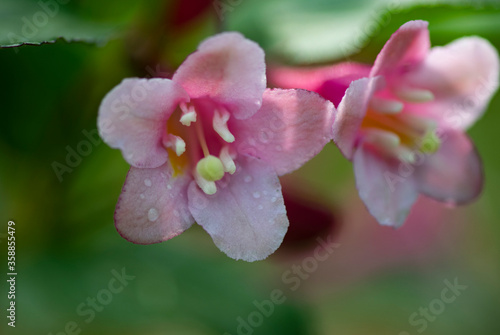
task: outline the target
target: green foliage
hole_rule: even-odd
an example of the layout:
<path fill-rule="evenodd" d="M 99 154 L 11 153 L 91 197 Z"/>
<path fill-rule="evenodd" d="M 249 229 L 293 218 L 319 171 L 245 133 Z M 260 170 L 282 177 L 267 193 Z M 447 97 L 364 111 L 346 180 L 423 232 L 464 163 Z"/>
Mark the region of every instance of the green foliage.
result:
<path fill-rule="evenodd" d="M 134 245 L 122 239 L 113 226 L 113 214 L 128 168 L 120 153 L 97 141 L 76 166 L 58 177 L 53 162 L 67 165 L 68 147 L 75 151 L 83 141 L 90 141 L 85 134 L 95 131 L 98 106 L 105 94 L 125 77 L 146 76 L 159 65 L 170 75 L 185 56 L 192 52 L 200 40 L 214 32 L 217 18 L 212 5 L 200 16 L 184 27 L 172 27 L 164 24 L 165 17 L 175 10 L 171 1 L 105 1 L 97 0 L 58 2 L 58 12 L 52 17 L 34 0 L 2 0 L 0 7 L 0 46 L 0 66 L 1 73 L 0 172 L 0 209 L 2 221 L 15 220 L 18 244 L 18 334 L 57 334 L 69 321 L 76 321 L 87 334 L 237 334 L 238 317 L 247 318 L 255 309 L 253 302 L 268 299 L 271 290 L 284 289 L 281 277 L 287 263 L 278 257 L 252 264 L 233 261 L 220 252 L 202 229 L 195 227 L 168 242 L 149 246 Z M 460 233 L 456 244 L 443 246 L 448 252 L 448 264 L 443 271 L 440 264 L 420 264 L 418 254 L 412 259 L 404 259 L 375 279 L 369 277 L 346 284 L 331 284 L 324 272 L 332 271 L 335 278 L 344 276 L 335 266 L 315 273 L 297 292 L 286 291 L 287 299 L 253 334 L 395 334 L 408 329 L 407 316 L 438 295 L 443 279 L 460 275 L 472 288 L 430 327 L 427 334 L 454 334 L 466 331 L 495 335 L 500 288 L 498 284 L 500 244 L 498 200 L 500 196 L 500 158 L 497 148 L 500 100 L 497 94 L 485 116 L 469 131 L 485 163 L 486 186 L 482 198 L 467 212 L 472 221 Z M 425 1 L 425 5 L 417 6 L 417 1 L 407 1 L 395 10 L 394 1 L 370 1 L 242 0 L 219 24 L 241 32 L 264 47 L 269 61 L 304 64 L 349 59 L 371 63 L 389 36 L 404 22 L 414 19 L 429 20 L 433 45 L 441 45 L 465 35 L 479 35 L 488 39 L 500 50 L 500 11 L 496 1 Z M 301 180 L 334 208 L 346 203 L 346 194 L 355 193 L 351 165 L 332 144 L 295 174 L 287 177 L 287 181 Z M 76 312 L 77 306 L 107 287 L 113 269 L 124 268 L 136 278 L 89 324 Z M 283 256 L 290 264 L 303 262 L 305 255 Z M 0 259 L 6 259 L 5 242 L 0 234 Z M 0 329 L 1 334 L 13 334 L 3 318 Z M 440 223 L 447 228 L 456 224 L 448 219 Z M 353 209 L 340 208 L 339 217 Z M 37 32 L 27 35 L 31 23 Z"/>

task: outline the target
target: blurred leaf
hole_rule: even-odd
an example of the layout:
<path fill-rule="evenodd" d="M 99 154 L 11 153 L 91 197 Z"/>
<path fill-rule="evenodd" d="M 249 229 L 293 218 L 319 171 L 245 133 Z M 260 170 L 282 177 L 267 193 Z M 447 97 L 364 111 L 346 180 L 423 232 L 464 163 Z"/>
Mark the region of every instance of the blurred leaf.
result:
<path fill-rule="evenodd" d="M 298 63 L 310 63 L 330 61 L 345 58 L 360 51 L 381 29 L 387 27 L 400 13 L 408 11 L 417 6 L 434 7 L 439 4 L 447 4 L 445 18 L 460 8 L 469 7 L 461 12 L 462 18 L 473 12 L 469 8 L 498 7 L 498 2 L 492 0 L 475 2 L 455 0 L 409 0 L 405 1 L 387 0 L 352 0 L 348 1 L 338 0 L 331 1 L 323 0 L 308 1 L 294 0 L 290 1 L 269 0 L 247 1 L 234 8 L 228 17 L 228 29 L 240 31 L 249 38 L 258 42 L 272 55 L 277 58 L 283 58 L 289 62 Z M 498 25 L 498 17 L 485 21 L 475 21 L 479 24 Z M 438 14 L 432 11 L 426 18 L 442 18 L 442 13 Z"/>
<path fill-rule="evenodd" d="M 15 47 L 23 45 L 38 45 L 48 43 L 53 43 L 60 39 L 70 42 L 82 42 L 93 43 L 101 45 L 117 35 L 118 27 L 114 25 L 85 20 L 74 15 L 65 10 L 64 5 L 70 0 L 50 0 L 35 2 L 24 0 L 2 0 L 0 11 L 0 47 Z"/>

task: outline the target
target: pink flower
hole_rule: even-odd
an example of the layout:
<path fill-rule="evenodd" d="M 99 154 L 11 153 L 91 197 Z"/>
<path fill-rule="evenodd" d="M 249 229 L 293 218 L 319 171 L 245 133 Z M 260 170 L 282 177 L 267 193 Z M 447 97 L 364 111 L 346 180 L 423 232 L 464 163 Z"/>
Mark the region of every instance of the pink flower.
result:
<path fill-rule="evenodd" d="M 299 88 L 319 93 L 323 97 L 331 101 L 337 106 L 340 102 L 350 84 L 355 80 L 370 76 L 371 66 L 364 64 L 352 62 L 345 62 L 339 64 L 309 68 L 301 68 L 278 66 L 271 67 L 268 71 L 269 80 L 274 86 L 282 88 Z"/>
<path fill-rule="evenodd" d="M 115 222 L 118 232 L 127 240 L 140 244 L 156 243 L 167 240 L 182 233 L 196 221 L 211 235 L 216 245 L 230 257 L 250 261 L 264 259 L 279 247 L 287 230 L 288 224 L 278 176 L 294 170 L 318 153 L 330 139 L 335 108 L 315 93 L 302 90 L 266 90 L 264 54 L 260 47 L 237 33 L 223 33 L 206 40 L 181 65 L 172 79 L 126 79 L 106 95 L 100 106 L 98 123 L 101 136 L 111 147 L 120 149 L 126 160 L 131 166 L 115 211 Z"/>
<path fill-rule="evenodd" d="M 403 224 L 419 193 L 453 205 L 466 203 L 476 198 L 482 190 L 483 180 L 482 164 L 475 147 L 464 131 L 481 116 L 498 85 L 499 64 L 497 51 L 485 40 L 478 37 L 467 37 L 459 39 L 443 47 L 430 48 L 428 23 L 424 21 L 410 21 L 402 26 L 390 39 L 382 49 L 368 75 L 351 83 L 338 106 L 338 113 L 333 129 L 333 139 L 346 158 L 353 161 L 357 188 L 360 196 L 370 212 L 381 225 L 398 226 Z M 343 71 L 323 71 L 322 90 L 315 89 L 328 99 L 345 91 L 345 78 L 360 77 L 365 70 L 358 64 L 342 64 L 335 67 Z M 274 74 L 278 81 L 290 82 L 299 73 L 285 69 L 282 73 Z M 331 93 L 325 85 L 327 81 L 332 89 Z"/>
<path fill-rule="evenodd" d="M 465 131 L 484 112 L 491 97 L 498 87 L 499 64 L 497 51 L 486 40 L 476 37 L 461 38 L 443 47 L 430 48 L 428 23 L 423 21 L 412 21 L 403 25 L 388 41 L 375 61 L 369 77 L 355 81 L 349 87 L 339 106 L 339 114 L 334 129 L 333 139 L 345 156 L 353 161 L 357 187 L 361 198 L 372 215 L 383 225 L 400 226 L 405 220 L 419 193 L 452 205 L 467 203 L 476 198 L 482 190 L 483 180 L 482 164 L 475 148 Z"/>

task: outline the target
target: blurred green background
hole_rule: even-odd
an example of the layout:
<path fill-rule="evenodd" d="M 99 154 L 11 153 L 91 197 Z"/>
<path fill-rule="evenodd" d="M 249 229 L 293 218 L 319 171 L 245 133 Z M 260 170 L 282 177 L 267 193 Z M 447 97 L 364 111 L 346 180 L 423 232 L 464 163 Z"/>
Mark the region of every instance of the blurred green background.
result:
<path fill-rule="evenodd" d="M 230 259 L 220 252 L 206 233 L 198 226 L 167 242 L 146 246 L 130 244 L 118 235 L 113 224 L 114 207 L 128 168 L 120 153 L 95 139 L 88 150 L 83 147 L 89 133 L 95 132 L 98 106 L 104 95 L 125 77 L 169 76 L 202 39 L 223 30 L 238 30 L 264 47 L 268 63 L 294 65 L 326 64 L 348 59 L 371 63 L 390 35 L 404 22 L 415 19 L 429 20 L 432 45 L 443 45 L 465 35 L 481 35 L 500 49 L 500 3 L 495 1 L 245 0 L 188 1 L 2 0 L 0 4 L 0 44 L 8 48 L 0 49 L 0 99 L 2 120 L 0 124 L 0 254 L 2 267 L 0 334 L 9 334 L 249 334 L 440 334 L 500 334 L 500 156 L 498 152 L 500 116 L 500 98 L 497 93 L 484 117 L 469 131 L 484 161 L 486 180 L 484 193 L 476 203 L 463 208 L 449 208 L 427 199 L 420 200 L 407 223 L 398 231 L 378 226 L 365 210 L 356 193 L 351 164 L 342 158 L 332 143 L 326 146 L 323 152 L 297 172 L 283 178 L 284 192 L 304 205 L 289 216 L 295 238 L 287 240 L 282 248 L 267 260 L 251 264 Z M 15 220 L 17 253 L 16 328 L 7 327 L 7 221 Z M 336 250 L 294 285 L 286 280 L 295 266 L 304 266 L 318 244 L 313 240 L 318 234 L 337 243 Z M 270 299 L 273 290 L 282 290 L 285 301 L 274 306 L 269 316 L 256 317 L 257 304 Z M 54 162 L 66 165 L 68 151 L 83 149 L 86 153 L 58 178 L 54 170 Z M 442 290 L 455 281 L 465 286 L 452 303 L 440 303 Z M 123 269 L 131 278 L 122 291 L 109 295 L 109 282 Z M 94 316 L 82 312 L 94 298 L 106 302 L 92 308 Z M 424 319 L 420 308 L 430 308 L 430 318 Z M 317 227 L 311 232 L 301 234 L 302 227 Z M 238 327 L 242 321 L 259 325 Z"/>

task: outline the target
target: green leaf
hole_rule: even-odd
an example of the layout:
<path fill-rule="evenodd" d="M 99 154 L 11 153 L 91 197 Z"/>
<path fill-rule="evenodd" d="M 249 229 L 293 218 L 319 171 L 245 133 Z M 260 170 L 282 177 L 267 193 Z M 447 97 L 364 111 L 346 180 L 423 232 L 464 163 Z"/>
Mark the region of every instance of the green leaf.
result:
<path fill-rule="evenodd" d="M 38 45 L 48 43 L 54 43 L 60 39 L 70 42 L 81 42 L 94 43 L 100 45 L 105 43 L 110 39 L 117 35 L 118 30 L 116 25 L 92 22 L 81 18 L 69 12 L 67 8 L 69 0 L 48 0 L 35 2 L 24 0 L 2 0 L 0 11 L 0 47 L 16 47 L 24 45 Z"/>
<path fill-rule="evenodd" d="M 243 2 L 238 6 L 234 6 L 228 15 L 228 29 L 241 31 L 247 37 L 256 41 L 262 45 L 270 55 L 294 63 L 310 63 L 325 62 L 344 58 L 357 53 L 375 36 L 384 28 L 388 26 L 402 13 L 407 12 L 414 7 L 426 7 L 430 13 L 438 5 L 446 5 L 448 11 L 453 13 L 455 9 L 467 7 L 467 12 L 475 12 L 471 9 L 499 7 L 498 2 L 490 0 L 476 2 L 456 0 L 409 0 L 405 1 L 385 0 L 352 0 L 348 1 L 338 0 L 315 0 L 311 1 L 291 0 L 286 2 L 277 0 L 257 0 Z"/>

